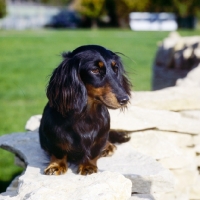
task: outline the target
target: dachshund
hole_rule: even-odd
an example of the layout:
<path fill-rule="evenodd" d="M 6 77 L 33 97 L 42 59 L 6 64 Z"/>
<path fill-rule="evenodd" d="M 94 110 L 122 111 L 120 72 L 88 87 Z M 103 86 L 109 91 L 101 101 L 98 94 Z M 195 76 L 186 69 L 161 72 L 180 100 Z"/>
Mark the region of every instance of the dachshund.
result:
<path fill-rule="evenodd" d="M 82 175 L 86 175 L 98 172 L 97 161 L 100 157 L 105 156 L 112 155 L 116 147 L 113 143 L 122 143 L 128 141 L 130 138 L 126 132 L 110 130 L 110 117 L 108 109 L 125 108 L 131 96 L 131 84 L 127 76 L 119 56 L 115 53 L 99 45 L 85 45 L 77 48 L 71 52 L 63 53 L 63 60 L 59 66 L 53 71 L 48 85 L 46 91 L 48 102 L 44 109 L 39 130 L 39 137 L 41 146 L 50 156 L 50 162 L 44 171 L 45 175 L 57 175 L 64 174 L 68 168 L 68 161 L 78 165 L 78 173 Z"/>

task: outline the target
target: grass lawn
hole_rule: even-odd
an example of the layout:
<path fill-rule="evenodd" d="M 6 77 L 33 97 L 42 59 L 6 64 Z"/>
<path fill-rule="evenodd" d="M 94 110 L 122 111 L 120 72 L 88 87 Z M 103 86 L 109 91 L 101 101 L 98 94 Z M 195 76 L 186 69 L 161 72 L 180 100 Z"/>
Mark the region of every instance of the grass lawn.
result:
<path fill-rule="evenodd" d="M 64 51 L 68 51 L 85 44 L 98 44 L 106 47 L 116 52 L 120 52 L 126 55 L 123 59 L 124 64 L 135 90 L 151 90 L 151 69 L 157 46 L 157 42 L 160 41 L 168 35 L 168 32 L 135 32 L 128 30 L 109 29 L 107 30 L 61 30 L 57 31 L 53 30 L 21 31 L 4 31 L 0 30 L 0 113 L 0 135 L 7 134 L 14 132 L 23 132 L 25 124 L 29 117 L 36 114 L 41 114 L 46 101 L 45 92 L 45 88 L 52 70 L 58 65 L 61 60 L 60 54 Z M 4 191 L 11 179 L 22 170 L 18 167 L 14 166 L 14 156 L 6 151 L 0 149 L 0 192 Z M 180 35 L 199 35 L 200 31 L 181 31 Z"/>

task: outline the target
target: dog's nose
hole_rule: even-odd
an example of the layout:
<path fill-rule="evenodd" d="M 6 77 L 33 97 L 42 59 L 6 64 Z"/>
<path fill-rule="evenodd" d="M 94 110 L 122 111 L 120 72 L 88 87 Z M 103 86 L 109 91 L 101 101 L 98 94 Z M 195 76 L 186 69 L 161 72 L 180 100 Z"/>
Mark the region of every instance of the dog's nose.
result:
<path fill-rule="evenodd" d="M 124 105 L 127 104 L 128 100 L 129 102 L 129 97 L 128 96 L 125 96 L 118 98 L 118 101 L 120 105 Z"/>

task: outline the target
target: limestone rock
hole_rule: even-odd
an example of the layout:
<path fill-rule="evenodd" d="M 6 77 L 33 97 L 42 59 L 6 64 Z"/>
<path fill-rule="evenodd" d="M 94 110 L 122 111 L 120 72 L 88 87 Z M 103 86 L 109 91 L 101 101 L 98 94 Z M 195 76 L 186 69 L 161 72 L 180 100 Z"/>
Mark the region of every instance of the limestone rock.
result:
<path fill-rule="evenodd" d="M 118 110 L 109 110 L 110 115 L 111 119 L 111 129 L 116 129 L 130 131 L 137 131 L 142 130 L 151 129 L 155 128 L 155 125 L 144 118 L 143 117 L 143 113 L 135 113 L 135 112 L 130 110 L 131 107 L 129 105 L 128 109 L 122 112 Z"/>
<path fill-rule="evenodd" d="M 199 177 L 190 189 L 190 199 L 200 199 L 200 177 Z"/>
<path fill-rule="evenodd" d="M 200 145 L 200 135 L 197 135 L 193 136 L 193 141 L 195 145 Z"/>
<path fill-rule="evenodd" d="M 159 161 L 162 165 L 163 166 L 168 169 L 179 169 L 188 168 L 188 169 L 196 171 L 197 167 L 196 157 L 196 153 L 194 149 L 195 148 L 190 148 L 184 147 L 186 148 L 180 148 L 181 153 L 180 155 L 176 155 L 166 158 L 160 159 Z"/>
<path fill-rule="evenodd" d="M 196 167 L 195 156 L 191 157 L 191 156 L 186 154 L 183 150 L 174 144 L 169 140 L 162 133 L 164 132 L 153 130 L 147 130 L 149 131 L 145 131 L 134 133 L 132 133 L 131 136 L 130 144 L 139 152 L 152 157 L 157 160 L 166 168 L 169 169 L 176 169 L 185 167 L 190 166 Z"/>
<path fill-rule="evenodd" d="M 175 178 L 175 191 L 179 191 L 186 190 L 186 188 L 190 189 L 198 180 L 199 179 L 199 175 L 197 170 L 192 169 L 185 167 L 187 168 L 178 169 L 174 169 L 170 171 L 173 173 L 173 174 Z"/>
<path fill-rule="evenodd" d="M 29 120 L 27 122 L 25 126 L 25 130 L 30 131 L 36 131 L 38 128 L 40 124 L 41 118 L 43 116 L 39 115 L 33 115 L 35 116 L 31 116 Z"/>
<path fill-rule="evenodd" d="M 93 174 L 89 176 L 85 177 L 80 175 L 74 175 L 72 174 L 67 177 L 61 176 L 53 176 L 55 177 L 50 176 L 38 175 L 38 173 L 35 173 L 35 169 L 28 167 L 25 174 L 20 177 L 20 184 L 17 197 L 19 199 L 40 199 L 44 200 L 49 199 L 71 199 L 76 200 L 81 199 L 85 200 L 86 199 L 93 200 L 94 198 L 99 200 L 104 199 L 121 199 L 125 200 L 129 198 L 131 193 L 131 182 L 118 173 L 106 172 L 106 171 L 101 173 Z M 7 199 L 6 194 L 2 194 L 0 197 L 3 200 Z"/>
<path fill-rule="evenodd" d="M 199 120 L 197 119 L 194 120 L 183 116 L 179 113 L 172 112 L 164 110 L 160 110 L 144 109 L 144 108 L 131 105 L 132 106 L 129 106 L 127 110 L 123 111 L 124 112 L 117 110 L 109 110 L 111 117 L 111 129 L 117 129 L 129 131 L 137 131 L 149 129 L 154 129 L 156 128 L 160 130 L 187 133 L 196 134 L 200 134 L 200 131 Z M 27 130 L 34 129 L 32 130 L 37 130 L 39 126 L 38 120 L 41 116 L 42 115 L 34 117 L 34 115 L 26 126 Z"/>
<path fill-rule="evenodd" d="M 166 38 L 161 42 L 157 52 L 153 66 L 153 90 L 156 90 L 176 85 L 176 82 L 178 78 L 185 78 L 190 70 L 196 68 L 200 61 L 200 37 L 196 36 L 192 36 L 194 37 L 168 37 Z"/>
<path fill-rule="evenodd" d="M 161 134 L 162 132 L 154 130 L 148 130 L 146 131 L 141 131 L 134 133 L 131 134 L 131 138 L 130 143 L 135 150 L 141 153 L 152 157 L 157 160 L 161 160 L 160 159 L 172 157 L 176 155 L 177 156 L 181 156 L 182 154 L 181 150 L 167 139 L 164 135 Z"/>
<path fill-rule="evenodd" d="M 174 111 L 200 109 L 200 86 L 199 88 L 195 88 L 185 89 L 184 87 L 178 88 L 180 87 L 170 87 L 168 88 L 152 92 L 136 92 L 132 93 L 131 105 L 137 106 L 139 107 L 151 109 L 168 110 Z"/>
<path fill-rule="evenodd" d="M 23 159 L 27 166 L 25 173 L 19 179 L 19 186 L 17 195 L 12 198 L 9 197 L 10 192 L 0 195 L 0 199 L 4 200 L 9 199 L 42 199 L 49 199 L 50 196 L 52 200 L 53 199 L 95 199 L 122 199 L 127 200 L 131 195 L 131 181 L 127 179 L 122 175 L 116 172 L 111 172 L 105 171 L 85 177 L 85 176 L 78 175 L 72 172 L 75 170 L 73 164 L 65 175 L 59 176 L 47 176 L 43 175 L 43 169 L 47 166 L 48 160 L 47 156 L 40 147 L 38 141 L 38 133 L 28 132 L 30 133 L 26 133 L 6 135 L 0 138 L 0 146 L 3 148 L 11 151 L 18 155 L 22 159 Z"/>
<path fill-rule="evenodd" d="M 200 144 L 199 144 L 195 146 L 195 150 L 199 155 L 200 153 Z"/>
<path fill-rule="evenodd" d="M 145 194 L 133 194 L 129 200 L 189 200 L 186 198 L 177 198 L 175 194 L 173 193 L 166 193 L 164 194 L 157 194 L 153 195 Z"/>
<path fill-rule="evenodd" d="M 185 78 L 179 79 L 177 80 L 176 85 L 181 87 L 185 87 L 183 88 L 188 87 L 192 88 L 195 87 L 200 88 L 200 63 L 198 66 L 189 72 Z"/>
<path fill-rule="evenodd" d="M 104 170 L 108 169 L 111 171 L 119 172 L 132 181 L 132 192 L 136 193 L 147 194 L 161 193 L 168 192 L 173 190 L 173 184 L 172 186 L 173 178 L 168 170 L 163 169 L 155 160 L 134 150 L 130 145 L 131 144 L 126 143 L 118 146 L 118 149 L 112 157 L 107 157 L 99 159 L 98 163 L 99 169 Z"/>
<path fill-rule="evenodd" d="M 182 133 L 178 132 L 162 131 L 157 131 L 159 134 L 164 136 L 168 140 L 175 145 L 179 147 L 190 147 L 194 145 L 194 141 L 193 137 L 189 134 Z M 197 135 L 193 136 L 196 137 L 196 136 Z"/>
<path fill-rule="evenodd" d="M 167 131 L 171 131 L 185 133 L 196 134 L 200 134 L 200 131 L 199 120 L 190 119 L 185 117 L 181 116 L 181 114 L 169 111 L 163 110 L 155 110 L 145 109 L 138 107 L 134 106 L 130 106 L 127 111 L 121 112 L 118 110 L 111 110 L 109 111 L 111 115 L 111 128 L 114 129 L 118 129 L 130 131 L 134 131 L 157 128 L 157 129 Z"/>
<path fill-rule="evenodd" d="M 47 176 L 43 175 L 43 171 L 49 162 L 49 158 L 40 147 L 38 139 L 38 133 L 34 132 L 29 132 L 27 133 L 16 133 L 0 137 L 0 146 L 16 154 L 22 160 L 26 163 L 27 167 L 23 175 L 19 179 L 19 183 L 17 196 L 9 197 L 10 192 L 1 194 L 0 197 L 1 200 L 16 199 L 38 199 L 42 195 L 44 200 L 50 197 L 57 199 L 113 199 L 120 200 L 131 198 L 131 192 L 142 193 L 152 193 L 168 192 L 173 190 L 173 177 L 169 171 L 161 167 L 161 165 L 151 158 L 135 151 L 129 144 L 119 145 L 115 153 L 112 157 L 106 157 L 98 160 L 99 173 L 87 176 L 76 175 L 77 167 L 71 164 L 66 174 L 59 176 Z M 131 181 L 133 185 L 131 190 Z"/>
<path fill-rule="evenodd" d="M 155 197 L 151 195 L 147 194 L 133 194 L 131 198 L 128 200 L 155 200 Z"/>
<path fill-rule="evenodd" d="M 182 111 L 180 112 L 182 116 L 187 117 L 192 119 L 196 119 L 200 121 L 200 110 L 188 110 L 186 111 Z"/>
<path fill-rule="evenodd" d="M 196 158 L 197 166 L 200 167 L 200 155 L 197 155 Z"/>
<path fill-rule="evenodd" d="M 167 158 L 163 158 L 159 160 L 159 163 L 163 164 L 161 165 L 168 169 L 181 169 L 185 167 L 191 166 L 194 170 L 195 169 L 197 165 L 196 160 L 191 158 L 192 157 L 186 156 L 183 154 L 182 155 L 169 157 Z"/>

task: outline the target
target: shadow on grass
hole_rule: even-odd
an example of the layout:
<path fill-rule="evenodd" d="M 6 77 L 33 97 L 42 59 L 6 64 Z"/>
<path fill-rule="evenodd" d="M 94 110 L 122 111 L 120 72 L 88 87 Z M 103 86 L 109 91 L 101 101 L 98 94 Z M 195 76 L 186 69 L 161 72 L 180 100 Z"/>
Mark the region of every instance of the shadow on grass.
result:
<path fill-rule="evenodd" d="M 24 170 L 23 168 L 18 166 L 14 164 L 15 162 L 15 156 L 14 154 L 3 149 L 0 149 L 0 193 L 5 192 L 7 187 L 9 186 L 15 177 L 21 174 Z"/>
<path fill-rule="evenodd" d="M 10 180 L 4 181 L 0 180 L 0 193 L 1 193 L 5 192 L 7 188 L 15 178 L 16 177 L 20 175 L 21 175 L 21 173 L 25 170 L 22 169 L 21 170 L 17 170 L 19 171 L 14 173 L 14 175 L 13 173 Z"/>

